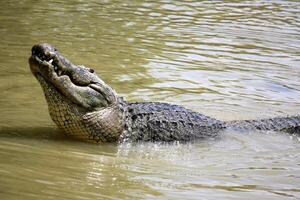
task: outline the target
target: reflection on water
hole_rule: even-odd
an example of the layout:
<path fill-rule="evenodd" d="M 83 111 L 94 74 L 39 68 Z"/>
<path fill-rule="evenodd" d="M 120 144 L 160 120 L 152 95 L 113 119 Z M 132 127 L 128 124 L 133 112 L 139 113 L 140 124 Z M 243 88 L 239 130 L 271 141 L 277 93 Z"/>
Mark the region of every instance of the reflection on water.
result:
<path fill-rule="evenodd" d="M 147 199 L 161 198 L 196 199 L 250 199 L 263 197 L 267 199 L 300 198 L 299 165 L 299 139 L 273 133 L 265 134 L 255 134 L 225 133 L 221 140 L 181 144 L 154 144 L 94 145 L 68 139 L 61 135 L 49 118 L 46 104 L 39 85 L 30 73 L 27 61 L 32 45 L 39 42 L 48 42 L 54 45 L 73 62 L 93 67 L 103 79 L 114 87 L 118 93 L 129 100 L 162 101 L 183 105 L 197 111 L 222 119 L 242 119 L 297 114 L 300 110 L 300 65 L 299 54 L 300 42 L 299 26 L 300 3 L 296 1 L 266 0 L 245 1 L 241 0 L 233 1 L 121 1 L 114 0 L 100 1 L 20 1 L 4 2 L 0 9 L 0 91 L 0 199 L 106 199 L 110 198 Z"/>
<path fill-rule="evenodd" d="M 206 199 L 214 199 L 218 197 L 232 199 L 254 199 L 264 195 L 264 199 L 280 199 L 288 197 L 299 197 L 299 166 L 296 162 L 300 160 L 299 151 L 299 143 L 296 139 L 292 140 L 287 136 L 273 133 L 263 136 L 255 133 L 244 135 L 233 133 L 222 138 L 222 140 L 182 144 L 178 143 L 168 144 L 125 144 L 120 146 L 110 145 L 92 145 L 82 142 L 59 140 L 53 138 L 41 139 L 3 137 L 0 144 L 1 160 L 1 173 L 0 190 L 4 199 L 20 198 L 25 199 L 50 199 L 55 198 L 64 199 L 68 198 L 77 199 L 97 199 L 118 198 L 122 199 L 159 198 L 198 199 L 202 197 Z"/>

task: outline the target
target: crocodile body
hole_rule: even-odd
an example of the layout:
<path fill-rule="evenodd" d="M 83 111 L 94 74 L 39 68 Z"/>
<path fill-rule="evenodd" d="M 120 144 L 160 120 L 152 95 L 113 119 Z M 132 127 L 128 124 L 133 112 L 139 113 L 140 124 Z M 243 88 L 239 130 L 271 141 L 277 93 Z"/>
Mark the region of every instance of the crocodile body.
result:
<path fill-rule="evenodd" d="M 48 44 L 39 44 L 32 47 L 32 54 L 29 60 L 31 71 L 40 83 L 44 91 L 45 97 L 47 101 L 50 115 L 53 121 L 62 129 L 67 133 L 76 137 L 99 142 L 148 141 L 188 141 L 198 139 L 217 137 L 224 129 L 249 130 L 262 130 L 285 131 L 292 133 L 300 133 L 300 116 L 270 118 L 270 119 L 232 121 L 226 122 L 209 117 L 197 112 L 192 111 L 181 106 L 166 103 L 152 102 L 128 102 L 119 97 L 114 90 L 100 79 L 96 74 L 93 69 L 80 65 L 78 66 L 73 64 L 60 54 L 55 48 Z"/>

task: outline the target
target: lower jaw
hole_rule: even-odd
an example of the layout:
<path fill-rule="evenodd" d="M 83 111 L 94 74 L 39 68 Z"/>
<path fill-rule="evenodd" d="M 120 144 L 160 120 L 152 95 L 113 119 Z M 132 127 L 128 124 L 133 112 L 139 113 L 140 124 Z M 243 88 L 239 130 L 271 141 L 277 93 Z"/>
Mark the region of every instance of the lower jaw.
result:
<path fill-rule="evenodd" d="M 50 95 L 51 92 L 53 98 L 55 96 L 57 97 L 61 96 L 66 98 L 52 83 L 48 81 L 39 73 L 38 72 L 35 76 L 36 78 L 39 82 L 41 86 L 46 97 Z"/>

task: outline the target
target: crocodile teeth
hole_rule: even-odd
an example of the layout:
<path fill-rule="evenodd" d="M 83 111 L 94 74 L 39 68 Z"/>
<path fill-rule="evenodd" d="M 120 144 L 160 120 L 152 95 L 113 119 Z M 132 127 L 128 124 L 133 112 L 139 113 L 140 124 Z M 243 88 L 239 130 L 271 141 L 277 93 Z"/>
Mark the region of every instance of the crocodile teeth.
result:
<path fill-rule="evenodd" d="M 58 67 L 56 66 L 54 66 L 54 70 L 57 71 Z"/>
<path fill-rule="evenodd" d="M 62 72 L 61 70 L 58 70 L 57 74 L 59 75 L 57 76 L 61 76 Z"/>
<path fill-rule="evenodd" d="M 48 61 L 51 65 L 53 61 L 53 60 L 54 59 L 52 59 Z"/>

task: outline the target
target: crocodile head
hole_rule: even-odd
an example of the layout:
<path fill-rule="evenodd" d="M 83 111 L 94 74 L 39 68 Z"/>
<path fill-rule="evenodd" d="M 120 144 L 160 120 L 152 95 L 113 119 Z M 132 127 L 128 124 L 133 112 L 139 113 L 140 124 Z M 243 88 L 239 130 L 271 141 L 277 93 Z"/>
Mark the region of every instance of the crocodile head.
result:
<path fill-rule="evenodd" d="M 87 110 L 94 110 L 114 104 L 117 100 L 117 96 L 113 89 L 106 84 L 98 77 L 93 69 L 80 65 L 74 65 L 60 54 L 55 48 L 48 44 L 39 44 L 32 47 L 32 54 L 29 60 L 31 70 L 38 80 L 43 79 L 48 84 L 52 86 L 62 95 L 63 95 L 74 104 Z"/>
<path fill-rule="evenodd" d="M 108 140 L 115 140 L 120 135 L 121 127 L 121 122 L 111 125 L 109 120 L 121 121 L 117 107 L 119 99 L 115 91 L 102 80 L 97 75 L 93 69 L 80 65 L 73 64 L 68 60 L 52 46 L 44 43 L 32 46 L 32 52 L 29 61 L 31 71 L 40 83 L 43 89 L 48 105 L 50 116 L 57 125 L 68 133 L 82 137 L 85 137 L 90 139 L 107 141 Z"/>

